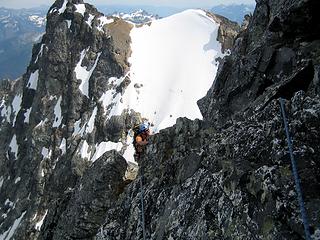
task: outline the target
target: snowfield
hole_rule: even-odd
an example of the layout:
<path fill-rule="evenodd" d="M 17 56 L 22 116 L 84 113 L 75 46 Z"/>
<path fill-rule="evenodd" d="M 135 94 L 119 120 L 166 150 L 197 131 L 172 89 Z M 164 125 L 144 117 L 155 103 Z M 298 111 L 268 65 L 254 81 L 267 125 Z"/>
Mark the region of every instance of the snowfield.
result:
<path fill-rule="evenodd" d="M 217 57 L 223 57 L 221 50 L 221 44 L 216 40 L 218 32 L 219 25 L 206 15 L 205 11 L 199 10 L 188 10 L 163 19 L 153 21 L 151 25 L 145 25 L 141 27 L 134 27 L 130 34 L 132 42 L 131 44 L 132 54 L 128 61 L 131 63 L 130 75 L 131 83 L 126 90 L 121 101 L 117 101 L 111 112 L 114 113 L 121 113 L 126 108 L 135 110 L 154 124 L 153 132 L 157 132 L 162 129 L 174 125 L 178 117 L 186 117 L 193 120 L 197 118 L 202 119 L 202 116 L 196 102 L 205 95 L 213 83 L 218 68 Z"/>
<path fill-rule="evenodd" d="M 132 55 L 129 59 L 131 66 L 128 76 L 132 80 L 123 95 L 116 93 L 115 89 L 122 81 L 117 82 L 114 88 L 107 91 L 99 101 L 102 101 L 105 108 L 112 107 L 107 116 L 109 118 L 114 115 L 120 115 L 124 109 L 132 109 L 137 112 L 140 112 L 142 116 L 150 121 L 154 125 L 151 130 L 155 133 L 162 129 L 169 127 L 175 124 L 177 118 L 182 117 L 186 117 L 192 120 L 197 119 L 203 119 L 196 101 L 205 96 L 207 92 L 213 83 L 217 72 L 218 66 L 217 58 L 225 56 L 221 51 L 221 45 L 217 40 L 219 24 L 214 21 L 201 10 L 189 10 L 158 20 L 154 20 L 150 25 L 136 26 L 130 31 Z M 123 156 L 128 160 L 134 162 L 133 154 L 134 152 L 133 147 L 129 145 Z"/>

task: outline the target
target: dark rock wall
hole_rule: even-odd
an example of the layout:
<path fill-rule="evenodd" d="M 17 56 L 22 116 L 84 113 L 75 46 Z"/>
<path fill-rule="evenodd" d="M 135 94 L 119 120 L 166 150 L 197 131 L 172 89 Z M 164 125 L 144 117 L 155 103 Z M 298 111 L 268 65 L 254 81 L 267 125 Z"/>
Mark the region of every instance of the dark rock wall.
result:
<path fill-rule="evenodd" d="M 320 201 L 319 126 L 320 109 L 319 86 L 319 18 L 315 10 L 320 6 L 317 0 L 259 0 L 247 28 L 238 35 L 231 55 L 224 58 L 213 86 L 198 104 L 205 119 L 193 121 L 184 118 L 178 119 L 176 125 L 152 136 L 145 153 L 139 161 L 140 169 L 137 179 L 129 182 L 126 178 L 127 162 L 115 151 L 105 153 L 93 163 L 84 156 L 95 149 L 101 141 L 125 141 L 122 136 L 137 119 L 139 114 L 125 112 L 108 120 L 100 99 L 105 91 L 115 87 L 109 77 L 124 77 L 129 67 L 130 43 L 129 32 L 132 26 L 118 18 L 100 29 L 100 15 L 93 6 L 87 4 L 84 15 L 76 12 L 75 4 L 82 4 L 82 0 L 68 0 L 64 14 L 57 13 L 65 1 L 57 0 L 49 10 L 46 32 L 40 44 L 34 47 L 32 60 L 23 78 L 11 84 L 3 83 L 0 87 L 1 98 L 0 173 L 0 238 L 11 236 L 20 239 L 142 239 L 140 189 L 140 180 L 143 176 L 146 235 L 151 239 L 303 239 L 303 229 L 298 206 L 278 100 L 279 96 L 285 98 L 291 133 L 294 140 L 294 151 L 297 162 L 313 239 L 320 239 L 319 210 Z M 82 63 L 89 70 L 96 66 L 89 81 L 88 96 L 83 95 L 79 89 L 81 82 L 77 77 L 74 70 L 81 57 L 81 53 L 85 53 Z M 221 21 L 220 38 L 226 48 L 233 43 L 233 39 L 239 28 L 221 17 L 213 16 Z M 39 74 L 38 86 L 34 89 L 27 85 L 30 77 Z M 131 79 L 128 75 L 116 90 L 121 93 Z M 95 114 L 94 127 L 88 131 L 88 122 Z M 20 226 L 17 230 L 10 228 L 14 223 Z M 88 18 L 92 18 L 92 25 L 87 25 Z M 61 108 L 61 119 L 56 114 Z"/>
<path fill-rule="evenodd" d="M 304 232 L 296 195 L 285 134 L 278 100 L 280 96 L 285 99 L 291 134 L 293 138 L 294 152 L 298 167 L 309 221 L 312 239 L 320 239 L 319 208 L 320 199 L 319 124 L 320 99 L 319 94 L 319 22 L 318 15 L 314 12 L 319 6 L 319 1 L 280 1 L 262 0 L 257 2 L 257 6 L 248 26 L 237 38 L 231 55 L 224 58 L 215 81 L 207 96 L 198 102 L 205 121 L 190 121 L 186 119 L 179 119 L 176 125 L 152 137 L 145 154 L 140 161 L 141 168 L 137 180 L 130 184 L 112 209 L 107 211 L 105 223 L 97 235 L 97 239 L 142 239 L 142 233 L 140 193 L 140 180 L 144 171 L 144 210 L 147 239 L 304 239 Z"/>
<path fill-rule="evenodd" d="M 113 85 L 109 81 L 110 77 L 121 77 L 125 75 L 129 66 L 127 59 L 130 52 L 130 43 L 129 32 L 132 26 L 119 19 L 114 19 L 113 23 L 106 25 L 101 30 L 97 29 L 101 24 L 99 19 L 102 15 L 93 6 L 86 4 L 86 10 L 84 14 L 76 12 L 75 4 L 82 4 L 82 1 L 73 1 L 69 0 L 63 13 L 59 14 L 58 10 L 62 7 L 64 1 L 56 1 L 48 11 L 46 32 L 40 43 L 34 46 L 31 62 L 23 78 L 9 86 L 2 82 L 1 92 L 3 89 L 1 110 L 4 114 L 1 120 L 0 192 L 0 237 L 6 237 L 11 234 L 11 226 L 23 214 L 22 220 L 17 231 L 12 231 L 16 239 L 36 239 L 40 229 L 36 224 L 48 216 L 47 225 L 52 227 L 57 224 L 61 214 L 68 209 L 67 213 L 73 209 L 63 205 L 74 199 L 72 194 L 76 184 L 92 163 L 80 153 L 83 145 L 88 144 L 87 153 L 94 150 L 97 144 L 103 141 L 111 140 L 105 129 L 106 116 L 100 98 L 104 92 Z M 81 65 L 89 71 L 96 65 L 89 82 L 88 96 L 83 95 L 79 89 L 81 82 L 76 76 L 75 68 L 81 57 L 82 51 L 86 52 Z M 114 154 L 108 157 L 119 164 L 118 168 L 100 166 L 103 174 L 114 172 L 121 180 L 125 173 L 116 168 L 124 169 L 124 163 L 119 160 L 119 156 Z M 82 134 L 76 131 L 76 122 L 80 122 L 79 128 L 88 129 L 88 122 L 96 110 L 96 114 L 93 124 L 93 129 Z M 119 38 L 113 29 L 120 25 L 125 36 L 121 45 L 114 43 Z M 38 74 L 37 87 L 28 86 L 29 79 Z M 17 152 L 11 148 L 12 139 L 16 139 Z M 119 135 L 111 139 L 116 142 L 121 140 Z M 91 27 L 87 22 L 91 16 L 93 17 Z M 82 226 L 75 225 L 74 232 L 78 231 Z M 125 131 L 127 127 L 123 125 L 119 131 Z M 62 220 L 58 223 L 62 225 L 66 223 Z M 68 237 L 74 233 L 67 232 Z M 29 121 L 26 119 L 29 111 Z M 49 236 L 50 234 L 46 233 L 42 236 Z M 61 117 L 57 116 L 61 110 Z M 121 120 L 126 121 L 126 117 Z M 97 228 L 96 224 L 93 229 Z"/>
<path fill-rule="evenodd" d="M 246 120 L 238 122 L 222 129 L 218 129 L 204 122 L 179 119 L 174 127 L 162 131 L 151 139 L 151 143 L 140 163 L 144 171 L 144 195 L 146 230 L 148 239 L 303 239 L 304 233 L 297 201 L 285 135 L 277 101 L 273 101 L 255 115 L 246 115 Z M 291 122 L 290 127 L 294 142 L 295 157 L 297 161 L 308 214 L 311 225 L 310 230 L 313 235 L 319 234 L 319 220 L 320 166 L 318 158 L 320 152 L 318 135 L 320 127 L 319 123 L 320 99 L 307 97 L 302 91 L 295 95 L 291 104 L 287 103 L 287 109 Z M 107 211 L 105 224 L 98 235 L 98 239 L 142 239 L 141 221 L 140 186 L 141 170 L 138 179 L 128 187 L 115 206 Z"/>
<path fill-rule="evenodd" d="M 311 84 L 315 75 L 319 74 L 317 69 L 319 68 L 319 39 L 318 32 L 320 22 L 317 15 L 311 12 L 319 6 L 319 1 L 257 1 L 257 5 L 253 16 L 247 29 L 240 34 L 234 46 L 232 55 L 225 58 L 223 62 L 220 66 L 219 73 L 212 88 L 208 91 L 207 96 L 199 101 L 199 106 L 205 119 L 211 122 L 216 122 L 221 123 L 227 119 L 235 118 L 235 113 L 244 111 L 249 108 L 254 109 L 260 109 L 264 107 L 272 100 L 281 96 L 289 100 L 297 91 L 301 90 L 305 91 L 312 86 L 318 92 L 319 85 Z"/>

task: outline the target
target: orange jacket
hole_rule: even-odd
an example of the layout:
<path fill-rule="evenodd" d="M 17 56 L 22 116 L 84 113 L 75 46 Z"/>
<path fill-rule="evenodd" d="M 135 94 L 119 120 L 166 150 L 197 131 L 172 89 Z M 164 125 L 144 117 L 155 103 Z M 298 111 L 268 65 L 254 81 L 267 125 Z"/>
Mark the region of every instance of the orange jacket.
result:
<path fill-rule="evenodd" d="M 136 151 L 140 153 L 144 151 L 143 150 L 144 146 L 148 143 L 147 139 L 149 135 L 149 132 L 145 132 L 140 134 L 135 137 L 135 147 Z"/>

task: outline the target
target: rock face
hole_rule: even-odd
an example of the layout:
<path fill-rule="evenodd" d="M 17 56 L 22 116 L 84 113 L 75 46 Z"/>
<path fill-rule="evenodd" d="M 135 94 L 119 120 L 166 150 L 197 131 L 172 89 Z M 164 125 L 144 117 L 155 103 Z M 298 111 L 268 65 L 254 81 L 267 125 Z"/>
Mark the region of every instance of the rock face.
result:
<path fill-rule="evenodd" d="M 144 171 L 144 195 L 146 230 L 148 239 L 302 239 L 304 234 L 300 217 L 282 122 L 279 112 L 279 104 L 273 100 L 266 108 L 253 116 L 246 116 L 247 120 L 238 122 L 222 129 L 217 129 L 213 126 L 201 121 L 192 121 L 185 119 L 179 119 L 174 127 L 162 131 L 151 139 L 151 143 L 140 163 Z M 317 158 L 319 151 L 319 140 L 315 140 L 320 128 L 318 118 L 320 99 L 307 97 L 302 91 L 294 96 L 292 103 L 287 105 L 290 116 L 295 116 L 295 121 L 291 124 L 292 134 L 294 136 L 295 154 L 300 172 L 306 203 L 311 224 L 311 231 L 318 240 L 319 229 L 317 217 L 319 213 L 319 162 Z M 135 180 L 121 196 L 116 205 L 107 211 L 105 224 L 97 239 L 142 239 L 140 208 L 140 182 Z"/>
<path fill-rule="evenodd" d="M 123 191 L 124 184 L 123 177 L 126 171 L 127 165 L 126 160 L 115 151 L 109 152 L 105 154 L 100 158 L 86 171 L 81 180 L 77 185 L 73 192 L 68 192 L 65 197 L 58 206 L 68 202 L 64 208 L 66 209 L 58 219 L 56 219 L 56 212 L 51 211 L 47 216 L 47 219 L 40 236 L 38 239 L 89 239 L 96 235 L 97 230 L 99 229 L 105 218 L 105 213 L 114 203 L 117 199 L 118 195 Z M 52 209 L 56 208 L 57 204 L 54 205 Z"/>
<path fill-rule="evenodd" d="M 313 239 L 320 239 L 319 213 L 320 189 L 319 136 L 319 50 L 319 16 L 313 12 L 319 5 L 318 1 L 284 1 L 257 1 L 256 9 L 250 21 L 248 28 L 239 35 L 231 55 L 224 59 L 214 84 L 208 92 L 207 96 L 199 101 L 199 106 L 204 116 L 204 121 L 190 121 L 186 119 L 179 119 L 174 127 L 164 130 L 152 137 L 140 164 L 141 168 L 138 177 L 144 179 L 144 214 L 147 239 L 304 239 L 304 233 L 295 191 L 288 150 L 278 100 L 279 96 L 285 98 L 291 133 L 294 140 L 294 152 L 298 167 Z M 143 235 L 141 218 L 140 187 L 139 181 L 134 181 L 120 197 L 114 207 L 108 210 L 105 223 L 96 239 L 141 239 Z"/>
<path fill-rule="evenodd" d="M 218 41 L 222 43 L 222 52 L 232 49 L 233 45 L 234 45 L 234 41 L 238 34 L 240 30 L 240 26 L 235 22 L 233 22 L 226 18 L 222 16 L 208 12 L 207 11 L 208 16 L 210 16 L 216 22 L 220 24 L 220 26 L 218 30 Z"/>
<path fill-rule="evenodd" d="M 313 239 L 320 239 L 319 215 L 320 193 L 320 165 L 318 157 L 320 153 L 319 40 L 319 18 L 315 11 L 319 5 L 318 1 L 289 0 L 285 1 L 260 0 L 247 28 L 238 35 L 231 55 L 224 58 L 213 86 L 199 103 L 204 119 L 192 121 L 181 117 L 174 126 L 163 130 L 152 136 L 144 154 L 138 161 L 140 168 L 135 180 L 134 165 L 129 166 L 119 154 L 123 154 L 126 147 L 126 132 L 139 118 L 139 113 L 125 111 L 120 115 L 107 119 L 103 111 L 110 111 L 110 106 L 105 108 L 100 100 L 107 88 L 122 92 L 131 80 L 125 75 L 129 67 L 127 60 L 130 55 L 130 39 L 128 33 L 133 26 L 120 19 L 103 17 L 94 7 L 79 0 L 57 0 L 48 12 L 48 24 L 41 43 L 34 47 L 32 60 L 22 80 L 1 84 L 0 191 L 0 239 L 122 239 L 142 239 L 140 178 L 143 180 L 145 224 L 147 239 L 303 239 L 303 229 L 292 176 L 290 162 L 278 101 L 279 96 L 285 98 L 291 133 L 294 140 L 294 151 L 297 162 Z M 228 35 L 236 35 L 233 29 L 220 29 L 222 39 L 229 45 L 234 41 Z M 107 151 L 111 142 L 118 142 L 117 151 Z M 115 84 L 122 77 L 121 85 Z"/>
<path fill-rule="evenodd" d="M 313 79 L 319 74 L 318 70 L 319 56 L 319 37 L 317 29 L 319 29 L 319 18 L 312 10 L 320 5 L 317 1 L 290 1 L 289 5 L 283 1 L 258 1 L 255 11 L 247 30 L 242 33 L 237 39 L 231 56 L 225 58 L 223 64 L 220 65 L 220 73 L 217 77 L 215 83 L 210 90 L 205 98 L 199 101 L 199 106 L 206 120 L 213 122 L 220 121 L 236 117 L 235 113 L 244 111 L 249 108 L 257 108 L 262 109 L 271 101 L 281 96 L 287 99 L 293 97 L 294 93 L 300 90 L 307 91 L 309 86 L 318 89 L 318 83 L 312 84 Z"/>
<path fill-rule="evenodd" d="M 11 82 L 7 81 L 1 82 L 0 155 L 0 239 L 69 239 L 80 238 L 89 239 L 94 237 L 105 220 L 105 212 L 114 205 L 127 184 L 134 180 L 137 174 L 137 166 L 133 163 L 127 164 L 121 156 L 127 150 L 127 131 L 142 118 L 140 114 L 132 110 L 125 110 L 119 115 L 108 117 L 115 102 L 105 102 L 106 92 L 112 89 L 114 95 L 123 93 L 131 81 L 128 75 L 131 39 L 129 33 L 134 25 L 116 17 L 107 17 L 98 12 L 94 7 L 79 0 L 57 0 L 48 11 L 46 31 L 39 44 L 34 45 L 31 62 L 23 78 Z M 119 154 L 107 151 L 115 148 Z"/>
<path fill-rule="evenodd" d="M 0 206 L 0 239 L 9 239 L 12 235 L 16 239 L 37 239 L 42 225 L 45 219 L 47 231 L 40 236 L 46 239 L 60 236 L 53 228 L 65 224 L 65 219 L 79 202 L 86 204 L 96 198 L 97 205 L 94 211 L 98 212 L 96 218 L 101 220 L 103 216 L 97 217 L 107 206 L 105 202 L 107 197 L 111 202 L 122 183 L 126 165 L 116 154 L 101 155 L 98 150 L 107 145 L 107 141 L 126 141 L 121 134 L 132 124 L 131 117 L 135 113 L 125 115 L 121 120 L 122 125 L 110 119 L 113 124 L 117 124 L 116 132 L 108 131 L 105 127 L 105 110 L 100 100 L 103 93 L 114 85 L 109 79 L 124 76 L 128 66 L 127 59 L 130 54 L 129 37 L 125 32 L 130 30 L 131 25 L 122 20 L 104 17 L 92 6 L 81 1 L 56 1 L 48 11 L 46 32 L 39 44 L 35 45 L 31 62 L 22 79 L 11 83 L 3 82 L 1 86 L 2 100 L 1 109 Z M 95 179 L 94 185 L 106 180 L 110 176 L 114 176 L 110 183 L 115 188 L 107 189 L 111 193 L 105 193 L 106 188 L 101 188 L 102 195 L 96 197 L 94 193 L 86 195 L 79 191 L 75 200 L 73 192 L 79 179 L 88 181 L 78 185 L 86 189 L 95 190 L 86 185 Z M 88 159 L 96 148 L 95 160 L 100 159 L 94 166 Z M 99 169 L 100 178 L 88 179 Z M 100 225 L 90 220 L 93 229 Z M 89 213 L 84 207 L 78 214 Z M 74 233 L 65 231 L 66 236 L 72 237 Z M 72 207 L 66 204 L 70 201 L 76 205 Z M 119 86 L 119 92 L 126 86 Z M 118 27 L 122 31 L 114 31 Z M 90 171 L 83 174 L 90 167 Z M 108 161 L 105 166 L 103 161 Z"/>

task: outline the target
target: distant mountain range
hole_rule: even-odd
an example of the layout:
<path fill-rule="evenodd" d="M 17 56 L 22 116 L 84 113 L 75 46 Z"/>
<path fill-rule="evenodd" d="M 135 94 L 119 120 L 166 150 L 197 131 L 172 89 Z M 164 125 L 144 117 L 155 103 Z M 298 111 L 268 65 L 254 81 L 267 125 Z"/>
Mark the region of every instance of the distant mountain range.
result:
<path fill-rule="evenodd" d="M 33 44 L 39 40 L 45 30 L 46 19 L 45 17 L 47 10 L 46 8 L 42 7 L 41 8 L 23 9 L 16 10 L 12 9 L 0 8 L 0 79 L 7 78 L 14 79 L 22 75 L 25 71 L 28 63 L 31 57 L 31 52 Z"/>
<path fill-rule="evenodd" d="M 11 79 L 15 79 L 21 76 L 26 70 L 27 64 L 31 57 L 32 48 L 33 44 L 40 40 L 45 31 L 46 15 L 48 8 L 46 5 L 41 7 L 28 9 L 12 9 L 0 8 L 0 80 L 6 78 Z M 141 23 L 164 17 L 183 11 L 183 9 L 169 7 L 135 6 L 107 5 L 109 6 L 96 6 L 100 11 L 107 15 L 113 15 L 135 23 Z M 254 11 L 254 5 L 241 5 L 222 5 L 216 6 L 211 9 L 207 9 L 214 13 L 222 15 L 241 24 L 244 15 Z"/>
<path fill-rule="evenodd" d="M 118 12 L 114 12 L 112 15 L 112 16 L 124 19 L 124 20 L 129 21 L 135 23 L 144 23 L 152 21 L 161 18 L 157 15 L 150 14 L 144 10 L 140 9 L 136 11 L 131 13 Z"/>
<path fill-rule="evenodd" d="M 128 13 L 135 12 L 141 9 L 145 10 L 147 12 L 155 14 L 161 17 L 165 17 L 182 11 L 188 9 L 186 8 L 162 7 L 157 7 L 145 5 L 130 6 L 116 5 L 98 5 L 97 8 L 105 14 L 109 15 L 115 12 L 119 12 Z M 205 9 L 217 14 L 224 16 L 233 21 L 237 21 L 241 25 L 244 15 L 254 12 L 255 4 L 250 5 L 246 4 L 234 4 L 232 5 L 221 5 L 215 6 L 210 9 Z"/>

